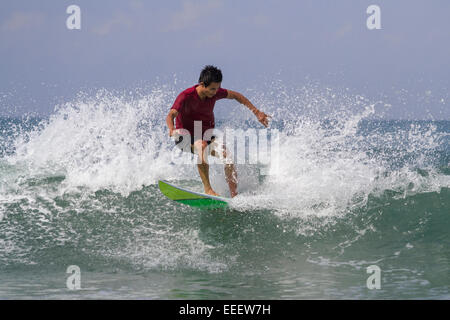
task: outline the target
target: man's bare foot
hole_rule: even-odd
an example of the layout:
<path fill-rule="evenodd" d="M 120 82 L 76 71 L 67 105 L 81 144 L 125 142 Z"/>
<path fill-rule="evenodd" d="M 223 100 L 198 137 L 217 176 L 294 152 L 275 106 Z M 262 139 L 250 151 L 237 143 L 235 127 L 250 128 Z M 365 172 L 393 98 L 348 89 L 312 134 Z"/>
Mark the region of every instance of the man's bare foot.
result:
<path fill-rule="evenodd" d="M 233 199 L 236 195 L 237 196 L 238 193 L 236 192 L 231 192 L 231 196 Z"/>
<path fill-rule="evenodd" d="M 205 193 L 209 195 L 217 196 L 221 196 L 220 195 L 216 193 L 213 189 L 208 189 L 210 190 L 205 190 Z"/>

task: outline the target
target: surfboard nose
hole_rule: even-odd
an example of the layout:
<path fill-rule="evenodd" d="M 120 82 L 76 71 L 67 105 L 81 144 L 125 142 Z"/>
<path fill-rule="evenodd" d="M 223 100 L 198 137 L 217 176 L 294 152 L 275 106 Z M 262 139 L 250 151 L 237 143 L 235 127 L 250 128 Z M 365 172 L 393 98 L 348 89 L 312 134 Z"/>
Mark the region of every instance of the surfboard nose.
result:
<path fill-rule="evenodd" d="M 209 195 L 191 191 L 180 187 L 178 187 L 163 180 L 159 180 L 158 185 L 160 190 L 165 196 L 171 200 L 194 207 L 209 208 L 224 208 L 228 206 L 228 199 Z"/>

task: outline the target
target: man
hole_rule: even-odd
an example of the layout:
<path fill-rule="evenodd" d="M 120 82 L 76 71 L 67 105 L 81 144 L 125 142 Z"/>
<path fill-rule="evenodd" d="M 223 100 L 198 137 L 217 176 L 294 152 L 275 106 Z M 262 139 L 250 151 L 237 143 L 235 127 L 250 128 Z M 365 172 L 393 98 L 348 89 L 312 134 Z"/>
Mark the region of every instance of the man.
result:
<path fill-rule="evenodd" d="M 215 137 L 210 134 L 215 125 L 213 109 L 216 101 L 224 98 L 233 99 L 244 105 L 253 112 L 259 121 L 266 127 L 268 126 L 269 116 L 263 112 L 259 111 L 248 99 L 238 92 L 221 88 L 222 76 L 221 70 L 213 66 L 205 66 L 200 75 L 198 84 L 181 92 L 177 97 L 166 119 L 170 137 L 174 136 L 176 139 L 175 143 L 178 146 L 187 144 L 188 148 L 182 148 L 183 152 L 187 150 L 198 155 L 198 171 L 204 186 L 204 190 L 206 194 L 218 196 L 218 194 L 212 189 L 209 178 L 209 166 L 207 162 L 207 154 L 224 159 L 230 157 L 224 145 L 219 146 L 214 141 Z M 233 163 L 225 163 L 224 169 L 226 178 L 230 191 L 231 197 L 237 196 L 237 175 Z M 198 131 L 193 128 L 200 123 L 201 125 L 201 136 L 195 136 Z M 176 130 L 174 127 L 174 120 L 176 117 Z"/>

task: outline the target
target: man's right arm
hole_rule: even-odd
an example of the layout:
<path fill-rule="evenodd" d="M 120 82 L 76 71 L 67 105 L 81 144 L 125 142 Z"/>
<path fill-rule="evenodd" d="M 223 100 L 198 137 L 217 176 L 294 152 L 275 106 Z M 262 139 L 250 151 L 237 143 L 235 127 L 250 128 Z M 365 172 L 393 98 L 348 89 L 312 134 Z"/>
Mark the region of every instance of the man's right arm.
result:
<path fill-rule="evenodd" d="M 172 135 L 175 129 L 174 128 L 174 120 L 177 116 L 178 115 L 178 111 L 174 109 L 171 109 L 169 113 L 166 118 L 166 123 L 169 129 L 169 136 L 173 136 Z"/>

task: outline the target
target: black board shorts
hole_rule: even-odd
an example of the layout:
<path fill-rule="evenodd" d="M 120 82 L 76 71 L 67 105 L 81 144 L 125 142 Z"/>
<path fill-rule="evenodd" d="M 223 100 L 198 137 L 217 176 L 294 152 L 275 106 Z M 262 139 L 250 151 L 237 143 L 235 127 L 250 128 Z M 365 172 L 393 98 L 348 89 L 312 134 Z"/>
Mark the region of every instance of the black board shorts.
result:
<path fill-rule="evenodd" d="M 180 135 L 176 141 L 175 139 L 175 145 L 181 149 L 185 146 L 185 142 L 183 142 L 183 140 L 185 136 L 181 135 Z M 191 153 L 194 153 L 194 147 L 193 149 L 194 140 L 194 136 L 191 136 L 191 140 L 190 147 Z M 214 140 L 216 138 L 215 136 L 211 136 L 211 140 L 207 140 L 207 145 L 211 144 Z M 186 147 L 185 149 L 187 149 Z"/>

